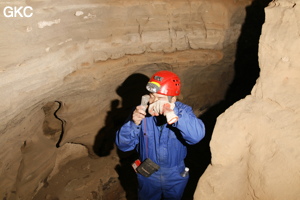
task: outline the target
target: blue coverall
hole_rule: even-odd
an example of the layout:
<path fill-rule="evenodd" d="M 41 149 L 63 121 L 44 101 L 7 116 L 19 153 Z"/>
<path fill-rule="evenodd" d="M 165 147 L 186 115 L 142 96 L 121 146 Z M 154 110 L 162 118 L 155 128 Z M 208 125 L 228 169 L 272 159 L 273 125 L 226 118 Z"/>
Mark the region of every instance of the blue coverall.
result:
<path fill-rule="evenodd" d="M 184 170 L 185 167 L 184 160 L 187 154 L 186 144 L 190 144 L 190 145 L 198 143 L 205 135 L 205 128 L 203 122 L 195 116 L 191 107 L 182 103 L 177 101 L 175 104 L 174 112 L 180 118 L 177 122 L 171 125 L 165 124 L 161 126 L 157 126 L 157 117 L 148 116 L 142 120 L 141 124 L 137 125 L 131 120 L 127 122 L 117 131 L 116 138 L 116 144 L 120 150 L 125 151 L 136 149 L 140 156 L 140 160 L 144 161 L 147 157 L 160 166 L 160 169 L 149 177 L 145 177 L 140 174 L 137 174 L 139 183 L 138 194 L 140 200 L 159 200 L 161 199 L 180 200 L 182 196 L 189 177 L 183 177 L 180 175 Z"/>

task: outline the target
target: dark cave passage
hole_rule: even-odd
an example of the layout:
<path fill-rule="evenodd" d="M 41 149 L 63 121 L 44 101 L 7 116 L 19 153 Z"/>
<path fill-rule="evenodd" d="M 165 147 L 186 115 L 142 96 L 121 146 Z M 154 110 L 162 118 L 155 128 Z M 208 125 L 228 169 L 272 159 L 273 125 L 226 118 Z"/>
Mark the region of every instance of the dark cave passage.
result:
<path fill-rule="evenodd" d="M 186 188 L 186 192 L 183 200 L 192 200 L 199 179 L 211 161 L 211 154 L 209 145 L 217 117 L 233 104 L 251 93 L 251 91 L 259 75 L 260 70 L 258 60 L 258 47 L 262 26 L 265 20 L 265 16 L 264 9 L 271 0 L 256 0 L 251 5 L 246 8 L 246 17 L 241 32 L 241 34 L 238 40 L 235 61 L 235 77 L 227 92 L 224 100 L 209 108 L 203 115 L 199 116 L 202 119 L 206 126 L 206 137 L 196 145 L 188 147 L 188 155 L 186 159 L 186 164 L 191 167 L 190 174 L 190 180 Z"/>

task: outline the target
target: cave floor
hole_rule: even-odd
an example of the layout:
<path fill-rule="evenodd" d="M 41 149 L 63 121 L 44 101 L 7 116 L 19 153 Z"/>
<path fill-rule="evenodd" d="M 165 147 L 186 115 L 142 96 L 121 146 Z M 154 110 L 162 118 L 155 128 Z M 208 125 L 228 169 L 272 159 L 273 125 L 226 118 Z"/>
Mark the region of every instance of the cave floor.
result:
<path fill-rule="evenodd" d="M 85 157 L 71 161 L 62 167 L 61 167 L 59 172 L 48 181 L 44 182 L 43 186 L 34 197 L 33 200 L 39 200 L 43 199 L 52 200 L 98 200 L 103 199 L 122 200 L 126 200 L 126 193 L 120 184 L 119 178 L 115 174 L 115 177 L 112 177 L 110 170 L 115 170 L 107 168 L 107 166 L 113 166 L 119 158 L 112 156 L 112 159 L 96 158 Z"/>
<path fill-rule="evenodd" d="M 120 161 L 119 155 L 113 153 L 108 157 L 84 157 L 69 162 L 60 168 L 59 172 L 48 181 L 44 181 L 43 185 L 33 199 L 34 200 L 46 199 L 49 200 L 126 200 L 137 200 L 137 182 L 135 173 L 131 166 L 132 155 Z M 190 167 L 190 180 L 186 188 L 183 200 L 192 200 L 197 183 L 202 173 L 199 169 L 201 167 L 195 158 L 195 156 L 199 157 L 198 149 L 196 145 L 186 160 L 187 165 Z"/>

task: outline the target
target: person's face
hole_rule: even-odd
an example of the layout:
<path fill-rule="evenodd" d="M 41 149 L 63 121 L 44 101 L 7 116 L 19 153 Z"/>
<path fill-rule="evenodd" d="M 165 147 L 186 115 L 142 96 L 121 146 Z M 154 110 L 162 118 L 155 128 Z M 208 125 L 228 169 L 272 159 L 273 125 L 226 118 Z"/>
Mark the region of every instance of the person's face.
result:
<path fill-rule="evenodd" d="M 166 101 L 173 103 L 175 103 L 176 99 L 176 97 L 172 97 L 171 100 L 172 101 L 170 101 L 168 96 L 156 93 L 150 93 L 150 97 L 149 102 L 151 104 L 159 100 Z"/>

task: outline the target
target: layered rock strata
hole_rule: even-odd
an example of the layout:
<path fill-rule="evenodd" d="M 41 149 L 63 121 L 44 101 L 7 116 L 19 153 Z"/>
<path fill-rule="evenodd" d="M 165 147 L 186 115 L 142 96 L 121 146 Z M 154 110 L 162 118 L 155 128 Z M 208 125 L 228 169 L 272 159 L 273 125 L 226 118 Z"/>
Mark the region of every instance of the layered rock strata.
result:
<path fill-rule="evenodd" d="M 197 113 L 223 99 L 227 88 L 233 77 L 233 66 L 236 42 L 240 33 L 245 14 L 244 8 L 251 2 L 231 0 L 197 1 L 136 0 L 122 1 L 84 1 L 80 0 L 56 1 L 19 1 L 1 2 L 1 37 L 0 95 L 2 101 L 0 107 L 0 141 L 2 148 L 0 166 L 0 199 L 29 199 L 40 195 L 40 191 L 50 188 L 51 180 L 66 183 L 64 190 L 62 185 L 55 187 L 57 196 L 47 195 L 43 198 L 74 199 L 81 195 L 89 193 L 91 199 L 103 195 L 103 187 L 114 183 L 118 175 L 114 168 L 118 163 L 118 156 L 113 145 L 113 136 L 115 129 L 124 119 L 131 107 L 137 104 L 148 77 L 157 70 L 167 69 L 178 73 L 183 81 L 183 101 L 193 107 Z M 70 173 L 68 181 L 64 179 L 72 168 L 72 164 L 63 175 L 59 173 L 69 162 L 86 157 L 86 164 L 81 164 L 82 173 L 91 173 L 87 176 L 73 177 L 75 173 Z M 32 8 L 32 17 L 5 17 L 4 9 L 8 6 L 17 8 L 28 6 Z M 96 152 L 95 140 L 99 140 L 96 148 L 101 147 L 103 152 Z M 64 197 L 64 192 L 74 196 Z"/>

